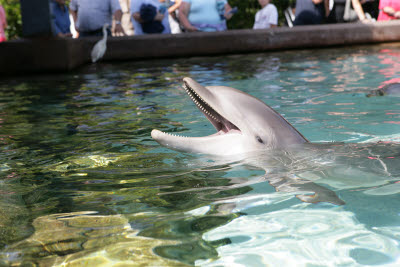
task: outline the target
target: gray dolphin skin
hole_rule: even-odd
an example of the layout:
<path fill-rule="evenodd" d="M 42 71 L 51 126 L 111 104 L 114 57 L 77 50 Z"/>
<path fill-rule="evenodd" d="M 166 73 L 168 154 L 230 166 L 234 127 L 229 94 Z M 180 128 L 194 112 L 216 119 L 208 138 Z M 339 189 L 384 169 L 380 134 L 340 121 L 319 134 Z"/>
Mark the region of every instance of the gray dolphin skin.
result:
<path fill-rule="evenodd" d="M 387 84 L 381 88 L 374 90 L 370 93 L 366 95 L 367 97 L 378 96 L 387 96 L 385 95 L 400 97 L 400 83 L 389 83 L 391 84 Z"/>
<path fill-rule="evenodd" d="M 251 152 L 262 152 L 279 149 L 284 149 L 307 143 L 309 141 L 278 113 L 270 107 L 255 97 L 233 88 L 224 86 L 210 86 L 204 87 L 192 79 L 187 77 L 183 79 L 184 83 L 183 87 L 193 101 L 215 128 L 217 132 L 213 135 L 201 137 L 186 137 L 173 135 L 156 130 L 151 131 L 152 138 L 165 147 L 182 152 L 197 153 L 219 156 L 246 155 L 255 154 Z M 322 202 L 328 202 L 338 205 L 345 204 L 333 191 L 318 185 L 306 179 L 283 177 L 272 179 L 266 176 L 265 178 L 276 190 L 286 192 L 308 192 L 313 194 L 296 194 L 296 197 L 305 202 L 313 203 Z M 266 170 L 263 161 L 253 164 Z"/>
<path fill-rule="evenodd" d="M 307 143 L 307 139 L 300 133 L 278 113 L 270 107 L 255 97 L 233 88 L 224 86 L 212 86 L 204 87 L 189 77 L 183 79 L 184 84 L 183 87 L 196 105 L 200 109 L 215 128 L 217 132 L 213 135 L 201 137 L 187 137 L 171 135 L 154 129 L 151 134 L 156 141 L 162 145 L 175 150 L 192 153 L 199 153 L 213 155 L 230 155 L 246 153 L 261 150 L 287 147 L 291 145 Z"/>

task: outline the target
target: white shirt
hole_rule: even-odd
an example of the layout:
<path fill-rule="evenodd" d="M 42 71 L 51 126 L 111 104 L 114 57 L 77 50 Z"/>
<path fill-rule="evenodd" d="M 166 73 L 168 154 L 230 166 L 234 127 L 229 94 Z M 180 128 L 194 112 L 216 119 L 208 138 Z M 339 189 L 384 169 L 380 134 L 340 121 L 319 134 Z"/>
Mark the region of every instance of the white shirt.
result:
<path fill-rule="evenodd" d="M 272 4 L 268 4 L 263 8 L 256 13 L 254 27 L 253 25 L 253 29 L 265 29 L 270 28 L 270 25 L 277 25 L 278 23 L 278 12 L 276 6 Z"/>

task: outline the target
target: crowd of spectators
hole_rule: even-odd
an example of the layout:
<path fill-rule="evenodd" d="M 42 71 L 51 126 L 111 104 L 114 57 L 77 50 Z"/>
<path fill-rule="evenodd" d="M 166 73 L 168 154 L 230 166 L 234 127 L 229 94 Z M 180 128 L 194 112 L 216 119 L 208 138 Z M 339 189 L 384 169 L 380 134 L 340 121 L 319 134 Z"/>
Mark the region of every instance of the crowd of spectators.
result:
<path fill-rule="evenodd" d="M 227 22 L 236 12 L 240 12 L 237 7 L 232 7 L 227 0 L 130 0 L 130 15 L 135 35 L 158 33 L 204 32 L 221 31 L 227 30 Z M 286 24 L 289 26 L 310 25 L 326 23 L 339 23 L 360 21 L 366 23 L 377 21 L 400 19 L 400 0 L 297 0 L 295 6 L 289 7 L 285 12 Z M 71 0 L 68 7 L 64 0 L 50 0 L 50 6 L 53 18 L 54 35 L 61 37 L 72 37 L 71 29 L 81 37 L 90 36 L 103 36 L 102 28 L 104 24 L 113 25 L 113 36 L 122 36 L 126 34 L 121 24 L 122 12 L 119 0 Z M 260 7 L 254 18 L 254 24 L 253 29 L 265 29 L 278 26 L 278 10 L 271 0 L 258 0 Z M 5 29 L 7 25 L 6 16 L 3 8 L 0 4 L 0 42 L 6 41 Z M 379 9 L 376 8 L 376 1 L 379 1 Z M 286 12 L 290 12 L 291 16 L 286 16 Z M 109 28 L 107 33 L 111 35 L 111 31 Z"/>
<path fill-rule="evenodd" d="M 339 23 L 359 21 L 364 22 L 370 22 L 376 20 L 378 12 L 374 7 L 373 2 L 376 0 L 335 0 L 331 1 L 327 0 L 297 0 L 295 10 L 295 19 L 293 23 L 295 25 L 309 25 L 327 23 Z"/>

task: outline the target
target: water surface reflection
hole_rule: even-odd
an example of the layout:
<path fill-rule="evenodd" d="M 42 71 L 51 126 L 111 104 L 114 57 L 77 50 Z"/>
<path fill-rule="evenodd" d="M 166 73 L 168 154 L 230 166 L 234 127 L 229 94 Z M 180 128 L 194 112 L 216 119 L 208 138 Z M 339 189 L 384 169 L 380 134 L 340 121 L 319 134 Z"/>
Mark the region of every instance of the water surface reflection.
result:
<path fill-rule="evenodd" d="M 398 207 L 399 181 L 400 103 L 393 97 L 366 98 L 365 94 L 391 80 L 400 78 L 400 68 L 396 68 L 395 60 L 400 50 L 397 44 L 372 47 L 361 47 L 229 56 L 94 65 L 69 74 L 8 78 L 0 81 L 0 208 L 0 264 L 14 265 L 35 263 L 41 265 L 84 264 L 145 264 L 177 266 L 181 264 L 227 265 L 233 263 L 253 266 L 267 264 L 275 266 L 289 265 L 293 263 L 321 265 L 340 264 L 357 266 L 370 264 L 395 266 L 399 257 L 399 212 Z M 181 86 L 181 79 L 188 75 L 206 85 L 228 85 L 249 93 L 263 100 L 282 114 L 311 141 L 326 143 L 322 147 L 243 158 L 215 159 L 208 157 L 178 153 L 161 147 L 150 138 L 152 128 L 196 136 L 211 134 L 214 130 L 189 100 Z M 306 180 L 312 189 L 323 188 L 345 201 L 346 205 L 335 205 L 328 202 L 313 204 L 301 202 L 301 195 L 311 197 L 310 187 L 294 187 Z M 331 141 L 347 143 L 332 147 Z"/>

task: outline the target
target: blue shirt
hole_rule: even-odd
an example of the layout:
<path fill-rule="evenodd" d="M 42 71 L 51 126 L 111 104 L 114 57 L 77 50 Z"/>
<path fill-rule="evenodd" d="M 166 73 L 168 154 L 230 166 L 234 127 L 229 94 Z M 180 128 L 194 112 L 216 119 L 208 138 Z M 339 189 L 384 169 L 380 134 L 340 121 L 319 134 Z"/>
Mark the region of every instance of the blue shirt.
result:
<path fill-rule="evenodd" d="M 59 4 L 51 0 L 50 5 L 50 6 L 53 18 L 54 34 L 57 35 L 60 33 L 67 34 L 65 33 L 70 33 L 70 22 L 69 13 L 68 9 L 66 5 L 64 5 L 64 10 L 61 8 Z"/>
<path fill-rule="evenodd" d="M 204 25 L 206 27 L 200 27 L 200 31 L 215 31 L 216 29 L 212 27 L 207 27 L 206 25 L 215 25 L 225 23 L 225 20 L 221 19 L 218 8 L 217 4 L 218 0 L 184 0 L 184 2 L 188 2 L 190 4 L 190 8 L 189 12 L 188 17 L 189 22 L 196 27 L 198 25 Z M 228 2 L 224 0 L 220 2 L 222 2 L 223 6 Z"/>
<path fill-rule="evenodd" d="M 77 19 L 76 26 L 78 30 L 84 32 L 88 32 L 98 30 L 102 28 L 104 24 L 109 23 L 107 24 L 112 25 L 112 16 L 116 11 L 121 9 L 120 5 L 118 0 L 71 0 L 69 8 L 73 11 L 77 12 Z M 135 0 L 131 0 L 134 2 Z"/>

